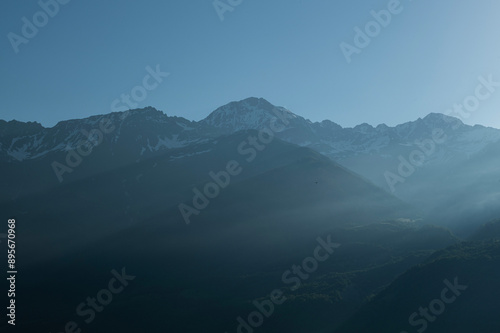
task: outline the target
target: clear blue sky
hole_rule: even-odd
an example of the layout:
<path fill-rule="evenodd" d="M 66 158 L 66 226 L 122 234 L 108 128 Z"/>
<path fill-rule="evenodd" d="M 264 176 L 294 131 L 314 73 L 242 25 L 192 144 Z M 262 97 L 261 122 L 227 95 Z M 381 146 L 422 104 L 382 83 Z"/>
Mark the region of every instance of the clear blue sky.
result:
<path fill-rule="evenodd" d="M 388 0 L 245 0 L 231 12 L 224 13 L 224 21 L 220 20 L 210 0 L 100 0 L 72 1 L 60 7 L 59 12 L 15 53 L 7 34 L 12 32 L 21 36 L 22 16 L 33 21 L 33 15 L 41 10 L 36 0 L 2 0 L 0 4 L 0 87 L 1 91 L 0 118 L 6 120 L 37 121 L 52 127 L 57 121 L 111 112 L 111 102 L 141 83 L 149 65 L 171 74 L 139 104 L 139 108 L 151 105 L 169 114 L 199 121 L 220 105 L 252 96 L 261 97 L 314 121 L 329 119 L 347 127 L 364 122 L 374 125 L 381 123 L 392 125 L 422 117 L 431 112 L 442 112 L 475 92 L 478 77 L 491 75 L 500 82 L 500 2 L 496 0 L 401 0 L 402 12 L 393 16 L 392 22 L 347 64 L 339 46 L 342 41 L 353 44 L 354 26 L 362 27 L 371 20 L 370 11 L 387 8 Z M 478 123 L 500 128 L 500 88 L 464 121 L 471 124 Z"/>

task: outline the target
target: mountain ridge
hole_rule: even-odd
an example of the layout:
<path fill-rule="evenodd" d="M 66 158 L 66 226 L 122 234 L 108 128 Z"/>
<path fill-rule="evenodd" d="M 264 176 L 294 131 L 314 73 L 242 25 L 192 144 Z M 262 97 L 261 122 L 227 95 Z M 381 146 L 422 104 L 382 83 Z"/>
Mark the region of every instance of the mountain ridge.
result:
<path fill-rule="evenodd" d="M 203 145 L 229 135 L 247 130 L 262 131 L 288 143 L 314 150 L 406 202 L 431 213 L 434 223 L 441 224 L 440 216 L 446 216 L 449 221 L 468 223 L 471 219 L 478 223 L 496 217 L 500 212 L 495 206 L 495 199 L 499 196 L 497 187 L 498 181 L 496 152 L 500 150 L 500 130 L 479 125 L 473 126 L 463 124 L 459 119 L 432 112 L 425 117 L 392 127 L 380 123 L 375 127 L 365 123 L 352 127 L 343 127 L 330 120 L 312 122 L 282 107 L 276 107 L 263 98 L 250 98 L 229 103 L 213 111 L 202 121 L 191 121 L 181 117 L 169 116 L 153 107 L 149 107 L 61 122 L 51 128 L 45 128 L 38 123 L 0 122 L 0 163 L 5 174 L 18 175 L 3 180 L 15 193 L 21 186 L 32 187 L 30 183 L 43 181 L 45 185 L 56 186 L 58 181 L 73 180 L 140 161 L 177 149 L 187 149 L 174 157 L 178 159 L 208 151 Z M 40 170 L 38 177 L 22 174 L 20 166 Z M 468 214 L 463 214 L 463 207 L 476 207 Z M 408 172 L 402 174 L 402 165 L 407 165 Z M 235 151 L 241 142 L 234 142 Z M 468 179 L 464 184 L 460 179 Z"/>
<path fill-rule="evenodd" d="M 286 141 L 303 146 L 308 146 L 336 160 L 342 159 L 347 156 L 378 151 L 385 147 L 392 141 L 409 141 L 423 136 L 422 132 L 440 126 L 449 130 L 452 122 L 459 126 L 451 131 L 474 132 L 488 143 L 500 141 L 500 130 L 480 125 L 466 125 L 456 118 L 437 113 L 431 113 L 425 117 L 391 127 L 383 123 L 375 126 L 363 123 L 353 127 L 344 127 L 328 119 L 318 122 L 312 122 L 282 107 L 276 107 L 263 98 L 252 97 L 239 101 L 234 101 L 218 108 L 200 121 L 191 121 L 182 117 L 170 116 L 151 106 L 127 111 L 96 115 L 85 118 L 60 121 L 54 127 L 44 127 L 36 122 L 0 121 L 0 156 L 20 161 L 39 157 L 50 151 L 68 149 L 64 146 L 51 144 L 49 142 L 63 141 L 72 147 L 85 137 L 77 134 L 83 130 L 89 131 L 100 127 L 99 122 L 106 119 L 120 131 L 122 126 L 132 119 L 145 125 L 155 124 L 157 133 L 157 142 L 168 137 L 176 142 L 173 146 L 183 146 L 204 139 L 206 135 L 210 137 L 250 129 L 263 129 L 280 114 L 287 119 L 287 124 L 282 130 L 276 131 L 278 136 Z M 474 153 L 484 148 L 484 143 L 476 147 L 468 149 Z M 144 144 L 152 151 L 151 147 L 154 143 Z M 191 132 L 189 136 L 181 132 Z M 171 148 L 168 144 L 164 144 L 165 148 Z M 190 141 L 185 137 L 191 137 Z"/>

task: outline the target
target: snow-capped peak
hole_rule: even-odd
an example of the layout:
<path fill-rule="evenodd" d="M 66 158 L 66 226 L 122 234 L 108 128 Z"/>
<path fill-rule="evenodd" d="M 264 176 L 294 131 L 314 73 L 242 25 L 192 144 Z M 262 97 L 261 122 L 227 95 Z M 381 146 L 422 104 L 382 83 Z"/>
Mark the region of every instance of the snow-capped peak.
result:
<path fill-rule="evenodd" d="M 221 107 L 212 112 L 209 116 L 202 120 L 204 124 L 218 128 L 225 129 L 230 129 L 231 131 L 235 131 L 251 129 L 260 129 L 269 126 L 270 121 L 279 117 L 278 114 L 289 119 L 300 118 L 288 110 L 281 107 L 276 107 L 263 98 L 258 98 L 252 97 L 236 102 L 232 102 Z"/>

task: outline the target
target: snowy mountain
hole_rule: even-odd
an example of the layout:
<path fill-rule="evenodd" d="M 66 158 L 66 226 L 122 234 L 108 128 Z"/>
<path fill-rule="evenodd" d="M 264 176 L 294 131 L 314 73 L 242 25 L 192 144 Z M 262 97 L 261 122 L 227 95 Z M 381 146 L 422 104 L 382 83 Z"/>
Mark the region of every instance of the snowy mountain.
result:
<path fill-rule="evenodd" d="M 250 129 L 262 130 L 273 123 L 276 136 L 288 142 L 311 148 L 337 161 L 349 160 L 357 156 L 376 154 L 388 157 L 400 153 L 400 147 L 418 147 L 418 142 L 431 138 L 433 129 L 442 129 L 447 138 L 442 146 L 446 152 L 432 157 L 426 164 L 441 158 L 449 159 L 456 155 L 471 155 L 479 152 L 491 143 L 500 141 L 500 130 L 477 125 L 473 126 L 464 125 L 460 120 L 440 114 L 430 114 L 425 118 L 392 127 L 382 124 L 375 127 L 365 123 L 352 128 L 344 128 L 329 120 L 314 123 L 295 114 L 284 108 L 274 106 L 264 99 L 249 98 L 238 102 L 232 102 L 219 108 L 199 122 L 189 121 L 181 117 L 170 117 L 152 107 L 89 117 L 85 119 L 62 121 L 52 128 L 45 128 L 36 122 L 0 121 L 0 156 L 3 161 L 20 161 L 38 158 L 55 151 L 66 151 L 77 148 L 81 141 L 86 141 L 94 129 L 103 133 L 110 142 L 116 144 L 125 143 L 132 144 L 131 148 L 141 155 L 162 150 L 182 147 L 211 138 Z"/>
<path fill-rule="evenodd" d="M 399 151 L 400 146 L 405 147 L 418 147 L 418 142 L 432 138 L 432 132 L 437 129 L 442 129 L 447 139 L 443 144 L 448 154 L 444 154 L 441 158 L 450 158 L 449 154 L 469 155 L 477 153 L 483 149 L 489 144 L 500 140 L 500 130 L 479 126 L 466 126 L 458 119 L 433 112 L 424 118 L 392 127 L 382 124 L 375 127 L 365 123 L 359 125 L 352 128 L 343 128 L 339 125 L 329 120 L 314 123 L 295 114 L 284 108 L 274 106 L 264 99 L 250 98 L 239 102 L 233 102 L 217 109 L 199 123 L 221 129 L 227 134 L 246 129 L 254 129 L 261 130 L 269 126 L 273 120 L 280 122 L 282 116 L 287 122 L 283 129 L 276 131 L 276 136 L 288 142 L 314 149 L 335 160 L 340 161 L 354 157 L 369 154 L 379 154 L 387 156 L 392 156 Z M 439 155 L 434 155 L 428 162 L 434 161 Z"/>
<path fill-rule="evenodd" d="M 17 177 L 24 180 L 27 187 L 57 185 L 63 178 L 71 181 L 94 174 L 121 167 L 168 152 L 171 160 L 180 160 L 186 157 L 209 153 L 220 138 L 245 130 L 255 130 L 272 131 L 276 137 L 286 142 L 315 150 L 367 179 L 389 192 L 420 207 L 439 206 L 442 202 L 435 198 L 446 198 L 445 193 L 456 192 L 466 178 L 469 191 L 474 192 L 475 188 L 489 189 L 481 195 L 496 195 L 498 188 L 491 188 L 490 184 L 498 184 L 497 160 L 491 151 L 497 151 L 500 144 L 500 130 L 477 125 L 473 126 L 465 125 L 458 119 L 433 112 L 426 117 L 392 127 L 382 124 L 375 127 L 365 123 L 351 128 L 345 128 L 329 120 L 312 122 L 282 107 L 277 107 L 262 98 L 250 98 L 237 102 L 232 102 L 217 109 L 200 121 L 190 121 L 181 117 L 168 116 L 152 107 L 89 117 L 84 119 L 62 121 L 50 129 L 37 123 L 0 120 L 0 167 L 12 176 L 3 182 L 17 188 Z M 31 176 L 21 172 L 22 168 L 39 171 Z M 421 184 L 428 184 L 430 180 L 436 185 L 432 189 Z M 236 152 L 239 142 L 235 142 L 232 149 Z M 482 198 L 475 198 L 480 202 L 492 201 Z M 34 181 L 40 183 L 40 178 L 45 183 L 34 186 Z"/>
<path fill-rule="evenodd" d="M 200 122 L 202 124 L 224 130 L 227 133 L 233 133 L 241 130 L 256 129 L 262 129 L 269 126 L 270 123 L 278 117 L 285 117 L 290 120 L 297 119 L 304 121 L 306 120 L 296 115 L 284 108 L 274 106 L 266 100 L 261 98 L 248 98 L 238 102 L 232 102 L 217 109 Z"/>
<path fill-rule="evenodd" d="M 117 144 L 124 143 L 133 137 L 141 148 L 134 152 L 153 151 L 185 146 L 196 141 L 191 134 L 191 123 L 185 119 L 176 117 L 166 117 L 163 113 L 152 108 L 146 108 L 105 115 L 93 116 L 85 119 L 62 121 L 52 128 L 45 128 L 37 123 L 23 123 L 15 121 L 6 122 L 0 121 L 0 130 L 1 156 L 8 160 L 13 161 L 33 160 L 54 152 L 69 151 L 77 148 L 91 137 L 91 141 L 101 141 L 105 138 L 111 143 Z M 97 133 L 102 134 L 102 139 Z"/>

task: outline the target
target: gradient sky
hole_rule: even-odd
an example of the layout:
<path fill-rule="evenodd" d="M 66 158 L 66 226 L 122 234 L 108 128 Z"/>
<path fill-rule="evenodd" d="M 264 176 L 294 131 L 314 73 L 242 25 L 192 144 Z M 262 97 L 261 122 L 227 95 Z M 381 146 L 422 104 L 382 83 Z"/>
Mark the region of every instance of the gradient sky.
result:
<path fill-rule="evenodd" d="M 370 11 L 387 9 L 388 0 L 245 0 L 220 20 L 210 0 L 103 0 L 70 1 L 26 44 L 21 44 L 16 54 L 8 38 L 10 31 L 21 36 L 22 16 L 31 21 L 40 8 L 36 0 L 2 0 L 0 4 L 0 32 L 3 37 L 0 44 L 0 88 L 2 93 L 0 119 L 41 122 L 44 126 L 54 126 L 58 121 L 111 112 L 111 102 L 141 83 L 149 65 L 171 74 L 139 104 L 139 108 L 150 105 L 168 114 L 199 121 L 222 104 L 252 96 L 265 98 L 275 105 L 284 106 L 293 112 L 315 121 L 328 119 L 348 127 L 361 123 L 393 125 L 423 117 L 431 112 L 445 113 L 447 109 L 474 93 L 479 77 L 491 75 L 500 83 L 500 0 L 401 0 L 402 12 L 393 16 L 392 20 L 348 65 L 338 45 L 342 42 L 353 44 L 355 26 L 363 27 L 371 20 Z M 500 128 L 500 88 L 463 122 Z"/>

